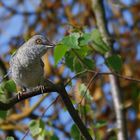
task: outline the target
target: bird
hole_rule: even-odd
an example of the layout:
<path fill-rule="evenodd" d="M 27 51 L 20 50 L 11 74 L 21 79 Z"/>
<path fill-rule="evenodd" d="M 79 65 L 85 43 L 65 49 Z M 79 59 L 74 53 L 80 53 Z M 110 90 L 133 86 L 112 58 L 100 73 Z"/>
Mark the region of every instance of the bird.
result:
<path fill-rule="evenodd" d="M 11 76 L 15 83 L 24 91 L 31 90 L 38 86 L 43 86 L 44 84 L 45 79 L 44 72 L 44 63 L 42 58 L 45 54 L 49 48 L 53 48 L 55 45 L 55 44 L 51 42 L 45 37 L 41 35 L 35 35 L 32 37 L 20 47 L 18 49 L 11 57 L 10 62 L 10 66 Z"/>

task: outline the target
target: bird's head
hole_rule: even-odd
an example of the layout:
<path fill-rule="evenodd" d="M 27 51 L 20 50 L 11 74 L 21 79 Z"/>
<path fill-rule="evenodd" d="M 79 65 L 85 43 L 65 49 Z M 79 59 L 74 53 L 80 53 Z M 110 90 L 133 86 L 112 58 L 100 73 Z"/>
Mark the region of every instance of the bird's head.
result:
<path fill-rule="evenodd" d="M 27 45 L 30 49 L 31 50 L 36 54 L 40 54 L 38 55 L 43 56 L 49 48 L 51 48 L 55 46 L 55 44 L 54 44 L 48 40 L 48 39 L 41 35 L 34 35 L 33 37 L 29 39 L 26 43 L 26 47 Z"/>

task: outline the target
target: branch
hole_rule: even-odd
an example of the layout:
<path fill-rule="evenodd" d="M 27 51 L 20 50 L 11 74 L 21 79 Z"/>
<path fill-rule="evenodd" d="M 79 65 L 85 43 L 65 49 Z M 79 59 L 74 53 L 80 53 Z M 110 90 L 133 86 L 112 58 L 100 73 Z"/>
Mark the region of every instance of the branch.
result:
<path fill-rule="evenodd" d="M 73 120 L 76 124 L 77 126 L 80 130 L 82 134 L 86 140 L 92 140 L 92 138 L 86 128 L 78 114 L 78 113 L 77 109 L 76 111 L 71 101 L 70 100 L 66 90 L 65 91 L 64 85 L 60 85 L 57 89 L 58 93 L 59 92 L 62 99 L 68 111 L 73 119 Z"/>
<path fill-rule="evenodd" d="M 78 77 L 85 73 L 89 72 L 92 73 L 97 74 L 97 76 L 100 75 L 113 75 L 117 77 L 122 79 L 131 81 L 140 83 L 140 80 L 133 77 L 125 76 L 118 73 L 112 72 L 102 72 L 91 70 L 86 70 L 82 71 L 73 76 L 65 85 L 65 88 L 69 83 L 70 85 L 70 83 L 73 79 Z"/>
<path fill-rule="evenodd" d="M 87 92 L 90 87 L 92 83 L 93 85 L 93 80 L 94 82 L 97 76 L 98 76 L 98 72 L 95 72 L 94 75 L 93 75 L 88 83 L 87 87 L 83 96 L 79 103 L 80 104 L 81 104 L 84 98 L 87 93 Z"/>
<path fill-rule="evenodd" d="M 7 123 L 0 123 L 1 129 L 5 131 L 10 130 L 16 130 L 20 131 L 24 133 L 25 131 L 26 128 L 27 130 L 27 126 L 26 126 L 22 124 L 23 125 L 20 124 L 18 125 L 14 123 L 9 122 Z"/>
<path fill-rule="evenodd" d="M 89 133 L 87 129 L 79 116 L 78 112 L 75 109 L 65 89 L 65 86 L 63 85 L 56 85 L 52 83 L 52 84 L 48 86 L 50 87 L 44 87 L 43 91 L 41 87 L 39 89 L 38 87 L 33 90 L 34 91 L 28 92 L 23 92 L 20 97 L 20 99 L 18 95 L 15 95 L 17 96 L 11 98 L 5 102 L 6 103 L 0 101 L 0 110 L 7 110 L 13 107 L 16 103 L 21 102 L 21 101 L 31 97 L 46 93 L 47 92 L 58 92 L 58 93 L 62 99 L 68 111 L 74 122 L 75 122 L 81 133 L 85 139 L 86 140 L 92 140 L 92 138 Z"/>
<path fill-rule="evenodd" d="M 25 12 L 27 11 L 23 12 L 19 11 L 14 8 L 8 6 L 1 1 L 0 3 L 1 5 L 2 6 L 7 10 L 11 12 L 13 14 L 26 15 L 24 16 L 36 15 L 40 14 L 40 11 L 34 12 L 35 11 L 31 12 Z"/>
<path fill-rule="evenodd" d="M 120 91 L 119 83 L 117 81 L 116 77 L 113 75 L 109 75 L 111 87 L 112 94 L 114 106 L 116 117 L 118 131 L 117 135 L 117 139 L 120 140 L 126 140 L 128 139 L 126 123 L 125 113 L 122 107 L 122 99 Z M 108 32 L 106 25 L 105 17 L 105 13 L 103 5 L 103 1 L 101 0 L 91 0 L 92 4 L 92 8 L 95 14 L 96 19 L 98 28 L 105 43 L 112 48 L 113 45 L 110 39 L 111 38 Z M 108 56 L 112 53 L 110 52 L 109 52 Z"/>
<path fill-rule="evenodd" d="M 42 118 L 43 118 L 48 109 L 59 99 L 59 96 L 57 96 L 55 100 L 46 108 L 45 109 L 42 114 L 41 117 Z"/>
<path fill-rule="evenodd" d="M 47 92 L 55 92 L 56 90 L 53 86 L 51 87 L 45 87 L 43 91 L 43 93 L 42 92 L 41 88 L 39 89 L 38 87 L 36 88 L 32 91 L 27 92 L 23 92 L 21 96 L 20 95 L 20 100 L 19 98 L 19 94 L 18 94 L 15 96 L 9 99 L 5 102 L 0 101 L 0 110 L 8 110 L 13 107 L 13 106 L 19 102 L 21 102 L 23 100 L 27 99 L 31 97 L 46 93 Z"/>

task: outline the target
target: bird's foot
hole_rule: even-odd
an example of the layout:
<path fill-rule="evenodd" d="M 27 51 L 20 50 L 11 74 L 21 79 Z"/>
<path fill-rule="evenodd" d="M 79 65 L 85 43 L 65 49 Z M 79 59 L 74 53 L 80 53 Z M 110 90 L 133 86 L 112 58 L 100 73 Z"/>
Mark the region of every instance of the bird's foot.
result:
<path fill-rule="evenodd" d="M 44 85 L 40 85 L 36 88 L 40 89 L 40 90 L 42 94 L 45 92 L 43 92 L 45 88 L 45 86 Z"/>
<path fill-rule="evenodd" d="M 21 97 L 22 97 L 23 93 L 22 91 L 18 91 L 17 97 L 19 101 Z"/>
<path fill-rule="evenodd" d="M 17 94 L 18 99 L 19 101 L 22 96 L 25 91 L 26 93 L 26 88 L 22 88 L 21 91 L 18 91 L 18 96 Z"/>

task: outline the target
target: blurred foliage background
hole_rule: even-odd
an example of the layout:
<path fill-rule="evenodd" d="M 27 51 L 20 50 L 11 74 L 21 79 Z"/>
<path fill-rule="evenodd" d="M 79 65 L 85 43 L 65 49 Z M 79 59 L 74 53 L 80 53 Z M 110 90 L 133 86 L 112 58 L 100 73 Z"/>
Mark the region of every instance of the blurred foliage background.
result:
<path fill-rule="evenodd" d="M 68 35 L 74 30 L 84 30 L 85 32 L 89 32 L 96 27 L 96 22 L 91 2 L 90 0 L 12 0 L 0 0 L 0 74 L 2 78 L 8 71 L 9 65 L 9 60 L 12 53 L 28 39 L 35 34 L 42 34 L 54 42 L 61 40 L 64 35 Z M 139 30 L 140 28 L 140 4 L 139 0 L 103 0 L 102 2 L 105 9 L 107 27 L 113 39 L 115 40 L 114 45 L 114 52 L 121 55 L 123 62 L 123 67 L 120 74 L 127 76 L 132 76 L 138 79 L 140 79 L 140 34 Z M 94 131 L 98 138 L 106 140 L 116 136 L 114 132 L 109 130 L 115 127 L 115 117 L 111 94 L 110 91 L 110 84 L 107 75 L 99 78 L 89 87 L 90 94 L 92 98 L 91 102 L 86 101 L 79 107 L 81 117 L 87 125 L 93 125 L 104 120 L 107 124 L 96 128 Z M 12 136 L 16 139 L 22 138 L 25 134 L 28 128 L 28 124 L 30 120 L 39 118 L 46 108 L 56 97 L 56 93 L 52 93 L 46 96 L 38 96 L 19 103 L 4 116 L 1 115 L 0 124 L 0 139 L 5 139 L 6 136 Z M 126 110 L 127 125 L 127 129 L 130 139 L 140 139 L 140 84 L 135 82 L 119 79 L 120 86 L 123 99 L 124 106 Z M 53 104 L 45 113 L 44 117 L 42 118 L 45 123 L 46 132 L 47 134 L 46 139 L 52 139 L 57 137 L 60 139 L 71 139 L 73 134 L 70 134 L 71 127 L 73 123 L 68 113 L 64 108 L 62 101 L 58 98 Z M 53 51 L 49 51 L 44 57 L 46 78 L 49 78 L 55 82 L 65 81 L 75 75 L 64 64 L 63 60 L 59 63 L 57 67 L 54 66 Z M 82 77 L 72 81 L 72 85 L 67 87 L 67 89 L 73 102 L 78 104 L 82 97 L 80 93 L 79 86 L 83 83 L 87 85 L 92 75 L 91 73 L 85 73 Z M 104 58 L 96 52 L 93 52 L 93 59 L 95 60 L 97 69 L 101 71 L 105 71 L 108 69 L 104 64 Z M 25 139 L 34 139 L 28 133 Z M 8 93 L 8 96 L 13 96 L 15 93 Z M 85 113 L 84 108 L 89 109 Z M 5 95 L 1 95 L 1 98 Z M 1 112 L 2 115 L 5 112 Z"/>

